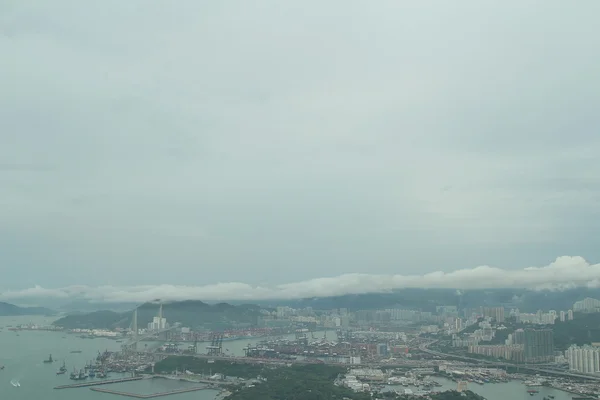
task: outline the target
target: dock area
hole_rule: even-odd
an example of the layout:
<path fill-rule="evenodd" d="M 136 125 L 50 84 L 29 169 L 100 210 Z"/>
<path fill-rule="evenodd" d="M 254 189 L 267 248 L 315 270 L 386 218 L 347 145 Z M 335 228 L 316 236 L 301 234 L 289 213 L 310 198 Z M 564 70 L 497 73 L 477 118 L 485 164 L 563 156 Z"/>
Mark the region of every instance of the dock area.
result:
<path fill-rule="evenodd" d="M 72 384 L 67 385 L 63 385 L 54 387 L 54 389 L 66 389 L 73 388 L 90 387 L 118 383 L 131 381 L 135 381 L 144 379 L 145 377 L 137 376 L 135 377 L 131 377 L 115 379 L 102 380 L 94 381 L 90 381 Z"/>
<path fill-rule="evenodd" d="M 200 387 L 193 387 L 181 389 L 177 389 L 165 392 L 156 393 L 150 394 L 139 394 L 119 391 L 108 389 L 95 387 L 91 387 L 90 390 L 103 393 L 107 393 L 121 396 L 134 398 L 141 399 L 147 399 L 161 397 L 183 393 L 192 392 L 207 389 L 210 387 L 202 386 Z"/>

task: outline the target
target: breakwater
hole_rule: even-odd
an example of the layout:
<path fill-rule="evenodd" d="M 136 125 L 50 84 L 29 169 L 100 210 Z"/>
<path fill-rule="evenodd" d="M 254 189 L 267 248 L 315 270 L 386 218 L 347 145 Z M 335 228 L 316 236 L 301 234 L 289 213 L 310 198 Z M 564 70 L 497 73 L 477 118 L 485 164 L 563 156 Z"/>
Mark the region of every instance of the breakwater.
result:
<path fill-rule="evenodd" d="M 203 386 L 201 387 L 193 387 L 181 389 L 177 389 L 165 392 L 156 393 L 150 394 L 139 394 L 119 391 L 103 388 L 95 387 L 91 387 L 90 389 L 97 392 L 106 393 L 127 397 L 142 399 L 145 399 L 161 397 L 183 393 L 192 392 L 210 388 Z"/>
<path fill-rule="evenodd" d="M 144 379 L 144 377 L 136 376 L 138 377 L 132 377 L 116 379 L 101 380 L 95 381 L 89 381 L 78 383 L 66 385 L 62 385 L 54 387 L 54 389 L 67 389 L 72 388 L 91 387 L 95 386 L 111 384 L 124 382 L 133 381 Z"/>

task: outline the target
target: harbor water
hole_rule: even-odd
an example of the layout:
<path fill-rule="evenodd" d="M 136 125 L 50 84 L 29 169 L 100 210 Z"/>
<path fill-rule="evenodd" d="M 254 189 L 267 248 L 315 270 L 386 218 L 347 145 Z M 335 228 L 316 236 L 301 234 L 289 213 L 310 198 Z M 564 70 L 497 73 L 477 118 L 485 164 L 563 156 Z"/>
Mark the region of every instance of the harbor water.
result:
<path fill-rule="evenodd" d="M 69 374 L 55 375 L 64 360 L 69 373 L 75 368 L 80 369 L 96 357 L 99 351 L 118 351 L 121 344 L 111 339 L 86 339 L 60 332 L 36 331 L 9 331 L 5 326 L 33 323 L 46 326 L 53 321 L 47 317 L 27 317 L 0 317 L 0 366 L 4 366 L 0 373 L 0 398 L 14 400 L 30 400 L 34 399 L 57 400 L 98 400 L 119 399 L 123 397 L 93 391 L 88 388 L 54 390 L 55 386 L 74 383 L 69 378 Z M 164 379 L 157 380 L 144 380 L 103 386 L 101 387 L 140 394 L 147 394 L 168 391 L 183 387 L 186 383 Z M 212 390 L 202 390 L 202 391 L 178 394 L 166 398 L 180 400 L 213 400 L 219 392 Z M 51 355 L 56 362 L 48 363 L 42 362 Z M 115 374 L 111 374 L 111 378 L 120 377 Z M 71 353 L 71 351 L 81 351 L 81 353 Z M 18 382 L 21 386 L 13 386 Z"/>
<path fill-rule="evenodd" d="M 86 339 L 60 332 L 36 331 L 8 331 L 6 326 L 32 323 L 40 325 L 50 325 L 52 318 L 29 317 L 0 317 L 0 366 L 6 366 L 0 373 L 0 391 L 7 394 L 6 398 L 13 400 L 28 400 L 42 398 L 46 400 L 78 400 L 120 398 L 113 395 L 95 392 L 87 388 L 53 390 L 55 386 L 73 383 L 67 375 L 55 375 L 64 360 L 69 373 L 74 368 L 81 369 L 91 360 L 95 359 L 99 351 L 116 351 L 120 349 L 121 344 L 111 339 Z M 491 400 L 522 399 L 539 400 L 549 396 L 554 396 L 554 400 L 569 400 L 575 395 L 554 389 L 543 387 L 535 387 L 540 392 L 532 396 L 527 393 L 528 388 L 519 381 L 505 383 L 492 383 L 480 385 L 471 382 L 467 388 Z M 135 381 L 103 386 L 105 388 L 142 394 L 164 392 L 182 387 L 185 383 L 165 379 Z M 258 343 L 261 338 L 228 341 L 223 343 L 224 350 L 231 355 L 242 356 L 246 346 Z M 213 400 L 219 392 L 211 390 L 178 394 L 167 397 L 178 400 Z M 455 390 L 457 383 L 441 378 L 433 378 L 443 385 L 435 390 Z M 51 353 L 56 362 L 50 364 L 43 362 Z M 143 344 L 153 347 L 159 343 L 143 342 Z M 204 352 L 203 346 L 209 343 L 199 344 L 199 351 Z M 402 386 L 389 387 L 402 391 Z M 21 386 L 13 386 L 12 382 L 18 382 Z M 119 377 L 112 373 L 111 378 Z"/>
<path fill-rule="evenodd" d="M 481 385 L 474 383 L 469 383 L 467 389 L 472 391 L 484 397 L 489 400 L 540 400 L 554 396 L 554 400 L 570 400 L 577 395 L 555 389 L 541 386 L 532 387 L 528 387 L 519 381 L 511 381 L 504 383 L 488 383 Z M 443 386 L 432 388 L 433 391 L 457 390 L 457 383 L 445 378 L 435 377 L 433 379 Z M 401 394 L 406 388 L 415 393 L 419 392 L 419 388 L 411 387 L 405 387 L 398 385 L 384 387 L 383 391 L 395 390 Z M 531 395 L 526 391 L 531 389 L 539 391 Z"/>
<path fill-rule="evenodd" d="M 479 394 L 489 400 L 541 400 L 545 397 L 554 396 L 554 400 L 570 400 L 576 395 L 559 390 L 542 386 L 528 387 L 520 381 L 512 381 L 504 383 L 487 383 L 482 385 L 475 383 L 469 383 L 467 389 Z M 447 379 L 434 377 L 433 379 L 443 385 L 434 389 L 439 390 L 456 390 L 457 383 Z M 526 391 L 532 389 L 539 391 L 532 396 Z"/>

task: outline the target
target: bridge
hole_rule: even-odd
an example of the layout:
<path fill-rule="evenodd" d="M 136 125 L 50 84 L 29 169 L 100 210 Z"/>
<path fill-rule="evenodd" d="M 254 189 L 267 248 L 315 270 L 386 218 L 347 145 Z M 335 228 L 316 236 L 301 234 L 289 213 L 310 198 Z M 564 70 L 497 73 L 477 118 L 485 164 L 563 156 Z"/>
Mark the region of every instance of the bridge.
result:
<path fill-rule="evenodd" d="M 128 342 L 122 345 L 123 350 L 130 350 L 137 351 L 137 344 L 143 341 L 150 340 L 155 337 L 161 334 L 175 330 L 178 327 L 170 327 L 150 332 L 143 335 L 132 335 L 135 336 L 131 338 Z"/>
<path fill-rule="evenodd" d="M 132 330 L 132 336 L 127 343 L 122 345 L 122 351 L 137 351 L 137 344 L 142 341 L 151 339 L 156 336 L 176 329 L 178 327 L 176 325 L 171 327 L 154 330 L 143 335 L 139 335 L 138 320 L 137 312 L 139 305 L 133 311 L 132 321 L 130 327 L 131 332 Z M 163 317 L 163 307 L 161 302 L 158 315 L 159 321 L 162 321 Z"/>

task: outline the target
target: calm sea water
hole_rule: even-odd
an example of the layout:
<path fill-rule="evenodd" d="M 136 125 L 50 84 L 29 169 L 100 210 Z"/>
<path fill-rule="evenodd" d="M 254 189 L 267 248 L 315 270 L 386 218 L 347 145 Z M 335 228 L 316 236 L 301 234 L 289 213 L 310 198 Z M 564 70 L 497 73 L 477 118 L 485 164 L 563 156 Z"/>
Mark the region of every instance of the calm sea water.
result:
<path fill-rule="evenodd" d="M 27 323 L 48 324 L 53 320 L 40 317 L 0 317 L 0 349 L 0 364 L 5 366 L 4 370 L 0 370 L 0 398 L 14 400 L 97 400 L 122 399 L 122 397 L 109 394 L 94 392 L 87 388 L 56 390 L 52 388 L 58 385 L 72 383 L 67 374 L 57 376 L 56 371 L 65 360 L 69 373 L 74 367 L 81 368 L 89 361 L 96 358 L 98 351 L 114 351 L 120 349 L 121 344 L 109 339 L 82 339 L 76 336 L 56 332 L 24 331 L 16 332 L 6 330 L 6 326 Z M 103 387 L 143 394 L 167 391 L 183 386 L 181 382 L 165 380 L 144 380 L 107 386 Z M 180 394 L 164 398 L 176 400 L 213 400 L 218 392 L 211 390 L 200 391 Z M 50 353 L 58 361 L 52 364 L 44 364 L 43 360 L 48 358 Z M 22 386 L 16 388 L 11 384 L 11 380 L 18 380 Z M 74 350 L 81 350 L 81 353 L 69 353 Z M 112 378 L 119 377 L 111 373 Z"/>
<path fill-rule="evenodd" d="M 468 385 L 468 389 L 483 396 L 489 400 L 540 400 L 551 395 L 555 396 L 555 400 L 571 400 L 574 395 L 563 391 L 545 387 L 534 387 L 540 392 L 531 397 L 527 392 L 529 388 L 518 381 L 512 381 L 507 383 L 492 383 L 481 385 L 473 383 Z M 434 377 L 433 379 L 442 384 L 442 387 L 435 390 L 456 390 L 458 384 L 450 380 Z"/>
<path fill-rule="evenodd" d="M 0 317 L 0 359 L 0 365 L 4 365 L 5 369 L 0 371 L 0 398 L 15 400 L 100 400 L 117 400 L 121 397 L 109 394 L 94 392 L 88 388 L 53 390 L 54 386 L 71 383 L 67 374 L 57 376 L 56 371 L 64 360 L 70 373 L 73 368 L 81 368 L 89 361 L 95 358 L 100 350 L 118 351 L 121 344 L 109 339 L 82 339 L 74 335 L 70 335 L 59 332 L 21 331 L 17 333 L 6 329 L 7 325 L 15 325 L 27 323 L 50 324 L 53 319 L 41 317 Z M 553 395 L 556 400 L 570 400 L 573 395 L 553 389 L 538 387 L 539 393 L 534 396 L 529 396 L 526 385 L 516 382 L 480 385 L 472 384 L 468 388 L 490 400 L 541 400 L 544 396 Z M 113 386 L 117 390 L 146 394 L 171 390 L 182 386 L 183 382 L 164 380 L 146 380 L 120 384 L 103 386 L 107 388 Z M 213 400 L 218 392 L 204 390 L 165 397 L 174 400 Z M 244 355 L 243 348 L 250 344 L 256 344 L 260 339 L 223 342 L 223 346 L 227 353 L 233 355 Z M 442 390 L 456 389 L 456 383 L 438 378 L 434 378 L 443 385 Z M 43 360 L 50 354 L 58 361 L 52 364 L 44 364 Z M 16 379 L 21 383 L 20 387 L 11 386 L 10 381 Z M 199 351 L 204 352 L 201 347 L 209 343 L 199 344 Z M 69 353 L 74 350 L 81 350 L 81 353 Z M 157 344 L 149 342 L 145 345 L 152 346 Z"/>

